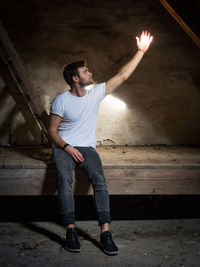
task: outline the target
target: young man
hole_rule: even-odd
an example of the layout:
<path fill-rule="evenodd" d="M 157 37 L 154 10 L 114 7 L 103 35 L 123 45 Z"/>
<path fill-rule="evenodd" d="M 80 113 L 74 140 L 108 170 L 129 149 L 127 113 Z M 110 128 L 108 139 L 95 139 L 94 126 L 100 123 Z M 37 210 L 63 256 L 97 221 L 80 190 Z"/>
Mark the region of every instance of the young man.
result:
<path fill-rule="evenodd" d="M 58 188 L 58 200 L 60 212 L 63 219 L 63 223 L 66 227 L 66 235 L 65 248 L 72 252 L 80 252 L 80 245 L 77 232 L 75 227 L 74 206 L 74 198 L 72 190 L 73 176 L 73 171 L 76 166 L 84 168 L 87 172 L 93 187 L 98 217 L 98 221 L 101 228 L 100 242 L 103 247 L 104 252 L 110 255 L 114 255 L 118 253 L 118 248 L 112 239 L 112 235 L 109 229 L 109 225 L 111 221 L 109 203 L 109 197 L 105 179 L 100 158 L 96 150 L 96 123 L 99 105 L 102 99 L 108 94 L 112 92 L 132 74 L 145 53 L 148 49 L 153 37 L 146 31 L 141 34 L 140 38 L 136 37 L 138 50 L 136 54 L 116 75 L 105 83 L 98 84 L 90 90 L 85 90 L 85 86 L 89 85 L 93 83 L 92 74 L 85 65 L 84 61 L 75 62 L 66 66 L 63 73 L 65 81 L 70 85 L 70 90 L 59 95 L 55 98 L 51 107 L 51 112 L 48 133 L 52 140 L 57 146 L 53 151 L 53 160 L 56 166 L 58 174 L 57 182 Z"/>

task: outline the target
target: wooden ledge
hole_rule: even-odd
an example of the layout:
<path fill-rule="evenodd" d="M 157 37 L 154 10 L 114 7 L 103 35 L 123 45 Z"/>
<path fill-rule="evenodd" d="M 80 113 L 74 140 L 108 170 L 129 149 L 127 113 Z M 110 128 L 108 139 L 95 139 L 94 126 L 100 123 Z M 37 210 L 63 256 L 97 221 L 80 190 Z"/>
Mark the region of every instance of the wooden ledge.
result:
<path fill-rule="evenodd" d="M 188 147 L 131 147 L 119 146 L 117 147 L 98 147 L 97 149 L 102 160 L 105 175 L 107 182 L 109 193 L 114 195 L 118 194 L 122 195 L 131 194 L 200 194 L 200 148 Z M 0 148 L 0 160 L 1 164 L 0 173 L 0 195 L 56 195 L 56 171 L 51 161 L 51 151 L 46 149 L 36 149 L 32 148 L 18 149 L 10 149 Z M 92 195 L 93 191 L 87 176 L 83 170 L 76 169 L 74 175 L 73 192 L 77 195 Z"/>

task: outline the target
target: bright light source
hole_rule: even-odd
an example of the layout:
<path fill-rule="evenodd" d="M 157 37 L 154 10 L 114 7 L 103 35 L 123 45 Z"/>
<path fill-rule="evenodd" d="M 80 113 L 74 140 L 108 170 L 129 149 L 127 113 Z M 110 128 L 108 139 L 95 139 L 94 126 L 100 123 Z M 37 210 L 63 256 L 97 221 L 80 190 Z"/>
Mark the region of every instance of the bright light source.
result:
<path fill-rule="evenodd" d="M 108 95 L 104 98 L 103 102 L 110 106 L 112 108 L 119 109 L 117 110 L 122 110 L 126 109 L 126 104 L 122 101 L 117 98 L 110 95 Z"/>

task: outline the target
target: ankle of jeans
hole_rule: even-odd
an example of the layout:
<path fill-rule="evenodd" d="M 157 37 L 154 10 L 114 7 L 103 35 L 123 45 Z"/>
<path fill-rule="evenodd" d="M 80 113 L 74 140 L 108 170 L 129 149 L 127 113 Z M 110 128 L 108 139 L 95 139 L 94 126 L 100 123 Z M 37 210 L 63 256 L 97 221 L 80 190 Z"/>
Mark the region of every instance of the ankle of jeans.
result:
<path fill-rule="evenodd" d="M 99 226 L 101 226 L 106 223 L 110 223 L 109 224 L 111 223 L 111 219 L 110 212 L 98 212 L 98 218 Z"/>
<path fill-rule="evenodd" d="M 75 225 L 75 218 L 74 211 L 71 211 L 73 212 L 61 213 L 62 221 L 62 225 L 63 223 L 66 227 L 66 225 L 71 225 L 69 224 Z"/>

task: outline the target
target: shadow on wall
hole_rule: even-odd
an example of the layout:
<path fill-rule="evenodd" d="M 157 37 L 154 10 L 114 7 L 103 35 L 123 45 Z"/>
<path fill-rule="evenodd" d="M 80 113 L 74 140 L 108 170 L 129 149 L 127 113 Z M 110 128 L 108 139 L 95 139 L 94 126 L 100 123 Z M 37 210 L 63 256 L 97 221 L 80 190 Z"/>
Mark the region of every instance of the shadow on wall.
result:
<path fill-rule="evenodd" d="M 0 109 L 1 113 L 0 124 L 0 145 L 30 145 L 42 145 L 42 135 L 36 121 L 32 119 L 32 115 L 28 109 L 24 99 L 20 97 L 20 96 L 16 91 L 15 93 L 6 86 L 0 77 Z"/>

